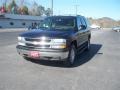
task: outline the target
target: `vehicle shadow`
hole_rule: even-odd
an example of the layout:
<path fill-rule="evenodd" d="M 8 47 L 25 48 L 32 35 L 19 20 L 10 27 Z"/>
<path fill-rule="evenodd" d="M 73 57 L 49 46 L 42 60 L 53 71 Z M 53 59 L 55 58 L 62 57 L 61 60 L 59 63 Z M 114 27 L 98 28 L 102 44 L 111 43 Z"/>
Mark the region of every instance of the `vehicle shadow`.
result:
<path fill-rule="evenodd" d="M 78 54 L 75 61 L 74 65 L 71 67 L 67 67 L 63 62 L 57 61 L 42 60 L 28 60 L 30 61 L 37 64 L 49 66 L 53 67 L 57 67 L 68 68 L 72 68 L 77 67 L 88 62 L 97 54 L 101 54 L 103 53 L 98 53 L 98 52 L 102 46 L 101 44 L 91 44 L 90 49 L 90 51 L 85 51 L 83 52 Z"/>

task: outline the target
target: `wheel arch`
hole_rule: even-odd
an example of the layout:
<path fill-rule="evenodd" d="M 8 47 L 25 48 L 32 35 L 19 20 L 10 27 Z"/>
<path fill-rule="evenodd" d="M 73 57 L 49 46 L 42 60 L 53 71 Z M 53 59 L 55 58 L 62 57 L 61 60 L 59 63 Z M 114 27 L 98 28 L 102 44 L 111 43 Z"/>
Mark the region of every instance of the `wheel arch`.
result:
<path fill-rule="evenodd" d="M 91 34 L 89 34 L 88 37 L 88 39 L 91 39 Z"/>
<path fill-rule="evenodd" d="M 71 45 L 74 45 L 77 50 L 77 41 L 75 40 L 74 39 L 71 43 Z"/>

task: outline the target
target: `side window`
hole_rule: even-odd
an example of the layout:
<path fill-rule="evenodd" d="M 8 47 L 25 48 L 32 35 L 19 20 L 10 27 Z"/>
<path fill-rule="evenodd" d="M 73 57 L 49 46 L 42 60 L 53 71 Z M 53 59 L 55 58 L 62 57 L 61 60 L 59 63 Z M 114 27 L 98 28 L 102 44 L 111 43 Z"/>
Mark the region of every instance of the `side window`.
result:
<path fill-rule="evenodd" d="M 89 26 L 91 25 L 88 19 L 84 19 L 86 20 L 87 27 L 91 27 Z"/>
<path fill-rule="evenodd" d="M 78 16 L 77 19 L 77 26 L 79 31 L 79 27 L 82 25 L 81 20 Z"/>
<path fill-rule="evenodd" d="M 82 24 L 83 25 L 87 28 L 87 25 L 85 19 L 83 17 L 81 18 Z"/>

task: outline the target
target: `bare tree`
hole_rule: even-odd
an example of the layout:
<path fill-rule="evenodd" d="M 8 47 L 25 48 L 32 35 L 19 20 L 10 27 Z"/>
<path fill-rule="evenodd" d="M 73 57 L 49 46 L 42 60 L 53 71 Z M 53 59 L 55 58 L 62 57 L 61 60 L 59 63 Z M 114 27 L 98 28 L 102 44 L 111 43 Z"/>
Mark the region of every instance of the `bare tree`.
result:
<path fill-rule="evenodd" d="M 40 16 L 44 14 L 45 12 L 45 8 L 43 6 L 39 5 L 37 8 L 37 15 Z"/>
<path fill-rule="evenodd" d="M 45 15 L 48 16 L 52 15 L 52 10 L 49 8 L 48 7 L 46 11 L 45 9 Z"/>
<path fill-rule="evenodd" d="M 37 15 L 37 10 L 38 4 L 35 2 L 34 1 L 33 6 L 32 4 L 30 11 L 29 9 L 29 14 L 32 15 Z"/>

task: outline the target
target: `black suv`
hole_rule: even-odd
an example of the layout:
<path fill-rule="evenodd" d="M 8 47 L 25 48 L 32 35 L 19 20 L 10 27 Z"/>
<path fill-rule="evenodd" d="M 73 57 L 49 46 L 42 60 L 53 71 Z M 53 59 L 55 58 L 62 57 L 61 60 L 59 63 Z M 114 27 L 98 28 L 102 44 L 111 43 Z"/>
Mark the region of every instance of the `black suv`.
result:
<path fill-rule="evenodd" d="M 46 19 L 38 26 L 38 29 L 34 29 L 30 31 L 23 33 L 22 34 L 18 36 L 18 43 L 17 47 L 16 47 L 19 54 L 23 56 L 23 57 L 28 59 L 28 58 L 32 59 L 53 60 L 59 60 L 67 62 L 68 65 L 73 65 L 76 57 L 77 51 L 78 51 L 82 50 L 80 49 L 89 50 L 90 46 L 90 41 L 91 35 L 90 31 L 89 24 L 85 17 L 81 16 L 51 16 L 51 17 L 44 18 Z"/>

